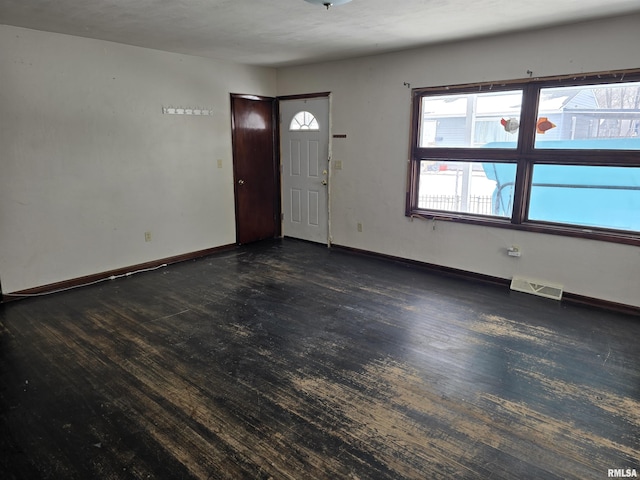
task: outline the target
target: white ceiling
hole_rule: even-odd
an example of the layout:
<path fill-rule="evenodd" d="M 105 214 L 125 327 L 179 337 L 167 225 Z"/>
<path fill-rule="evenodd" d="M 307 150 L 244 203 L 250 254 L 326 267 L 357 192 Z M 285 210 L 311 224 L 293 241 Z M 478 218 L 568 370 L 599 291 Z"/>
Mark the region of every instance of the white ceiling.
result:
<path fill-rule="evenodd" d="M 40 30 L 93 38 L 173 52 L 227 60 L 241 63 L 278 67 L 373 54 L 454 40 L 551 25 L 561 24 L 640 11 L 640 0 L 354 0 L 350 3 L 328 9 L 299 0 L 0 0 L 0 23 Z"/>

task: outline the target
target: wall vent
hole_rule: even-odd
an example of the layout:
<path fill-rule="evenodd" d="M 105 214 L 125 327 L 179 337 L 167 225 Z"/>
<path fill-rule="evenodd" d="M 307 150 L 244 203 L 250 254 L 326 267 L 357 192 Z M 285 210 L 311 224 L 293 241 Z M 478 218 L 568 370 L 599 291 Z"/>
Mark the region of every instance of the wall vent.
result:
<path fill-rule="evenodd" d="M 517 291 L 527 293 L 543 297 L 557 300 L 561 300 L 563 291 L 563 287 L 558 285 L 549 284 L 536 282 L 522 278 L 514 277 L 511 282 L 510 289 Z"/>

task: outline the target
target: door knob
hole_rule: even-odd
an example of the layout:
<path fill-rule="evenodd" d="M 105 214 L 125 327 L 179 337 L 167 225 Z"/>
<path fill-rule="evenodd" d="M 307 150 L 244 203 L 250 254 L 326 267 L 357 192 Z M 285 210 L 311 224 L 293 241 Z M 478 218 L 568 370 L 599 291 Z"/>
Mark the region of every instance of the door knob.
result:
<path fill-rule="evenodd" d="M 239 181 L 238 179 L 238 184 L 241 185 L 243 185 L 245 183 L 244 180 L 240 179 Z"/>
<path fill-rule="evenodd" d="M 324 180 L 324 178 L 321 182 L 321 184 L 326 186 L 327 184 L 327 180 Z"/>

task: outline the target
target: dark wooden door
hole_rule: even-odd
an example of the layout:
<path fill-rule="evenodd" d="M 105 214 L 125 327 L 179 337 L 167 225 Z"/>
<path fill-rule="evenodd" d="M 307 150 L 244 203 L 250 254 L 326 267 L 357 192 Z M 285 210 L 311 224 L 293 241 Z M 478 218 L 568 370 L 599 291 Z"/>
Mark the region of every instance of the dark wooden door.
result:
<path fill-rule="evenodd" d="M 278 236 L 280 223 L 278 219 L 280 215 L 279 182 L 276 142 L 277 134 L 276 109 L 276 100 L 271 98 L 231 94 L 232 130 L 237 244 L 244 244 Z"/>

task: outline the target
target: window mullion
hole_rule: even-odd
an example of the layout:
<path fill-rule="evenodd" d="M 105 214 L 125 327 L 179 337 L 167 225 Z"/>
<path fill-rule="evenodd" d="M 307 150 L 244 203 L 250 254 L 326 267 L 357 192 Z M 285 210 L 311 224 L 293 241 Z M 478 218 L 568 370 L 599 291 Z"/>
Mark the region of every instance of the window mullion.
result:
<path fill-rule="evenodd" d="M 518 146 L 518 156 L 531 155 L 534 151 L 534 147 L 536 127 L 537 120 L 540 88 L 532 84 L 524 86 L 523 95 Z"/>
<path fill-rule="evenodd" d="M 531 187 L 531 182 L 533 166 L 532 155 L 534 149 L 535 133 L 535 127 L 537 119 L 537 114 L 539 94 L 539 87 L 532 85 L 526 85 L 523 90 L 521 117 L 517 156 L 517 161 L 516 182 L 514 194 L 514 207 L 512 213 L 511 222 L 514 224 L 521 224 L 526 221 Z"/>
<path fill-rule="evenodd" d="M 514 193 L 514 203 L 511 220 L 511 223 L 516 224 L 521 224 L 526 221 L 531 187 L 531 183 L 533 164 L 527 157 L 521 156 L 518 160 L 516 175 L 516 181 Z"/>

